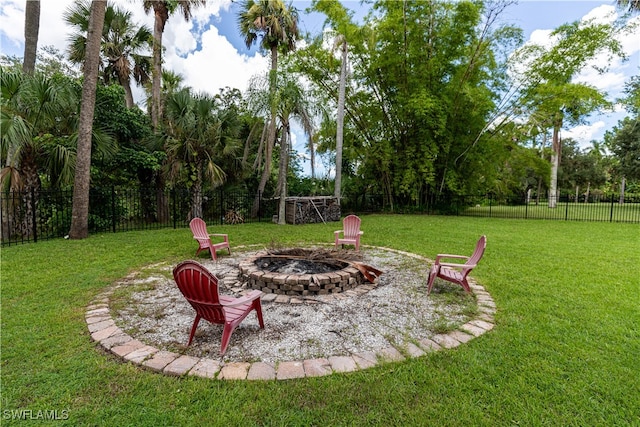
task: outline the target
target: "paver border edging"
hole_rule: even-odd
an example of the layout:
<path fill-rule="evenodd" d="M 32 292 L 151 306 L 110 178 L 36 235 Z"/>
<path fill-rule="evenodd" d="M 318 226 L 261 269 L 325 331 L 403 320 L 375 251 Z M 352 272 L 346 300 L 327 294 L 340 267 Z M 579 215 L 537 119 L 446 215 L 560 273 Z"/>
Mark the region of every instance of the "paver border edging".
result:
<path fill-rule="evenodd" d="M 334 373 L 349 372 L 370 368 L 385 362 L 401 361 L 406 359 L 405 355 L 412 358 L 421 356 L 428 352 L 457 347 L 493 329 L 496 306 L 490 294 L 472 278 L 468 277 L 470 286 L 477 300 L 479 313 L 476 318 L 462 325 L 457 329 L 446 334 L 438 334 L 432 337 L 419 340 L 418 345 L 410 344 L 400 350 L 392 346 L 375 352 L 370 351 L 343 356 L 331 356 L 324 358 L 278 362 L 278 366 L 263 362 L 222 362 L 209 358 L 198 358 L 158 349 L 133 338 L 119 328 L 111 316 L 109 306 L 109 300 L 114 290 L 114 286 L 99 294 L 87 308 L 85 319 L 92 339 L 100 344 L 103 348 L 126 361 L 134 363 L 146 369 L 172 376 L 193 375 L 209 378 L 232 380 L 282 380 L 298 378 L 324 376 Z M 384 250 L 423 260 L 429 263 L 434 262 L 419 255 L 390 248 L 365 245 L 361 246 Z"/>

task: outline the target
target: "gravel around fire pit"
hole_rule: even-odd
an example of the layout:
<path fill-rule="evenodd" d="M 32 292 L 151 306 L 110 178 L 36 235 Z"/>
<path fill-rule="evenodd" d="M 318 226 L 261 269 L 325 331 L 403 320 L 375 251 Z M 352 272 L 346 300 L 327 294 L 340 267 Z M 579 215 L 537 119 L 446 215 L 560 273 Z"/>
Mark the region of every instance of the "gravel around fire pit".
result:
<path fill-rule="evenodd" d="M 384 271 L 370 291 L 358 296 L 349 293 L 306 298 L 292 297 L 287 303 L 272 301 L 264 294 L 262 305 L 265 328 L 260 330 L 255 313 L 251 313 L 234 332 L 223 360 L 227 362 L 277 362 L 345 355 L 368 351 L 378 351 L 391 345 L 401 348 L 418 340 L 451 330 L 470 319 L 477 307 L 474 297 L 465 295 L 460 287 L 437 281 L 431 296 L 426 295 L 426 278 L 431 261 L 381 248 L 361 248 L 362 262 Z M 158 348 L 194 356 L 218 359 L 223 326 L 201 320 L 191 346 L 185 347 L 195 313 L 179 291 L 172 277 L 173 264 L 152 265 L 120 282 L 111 298 L 111 313 L 117 325 L 134 338 Z M 237 296 L 249 291 L 248 287 L 239 281 L 239 262 L 256 254 L 258 250 L 235 248 L 232 255 L 220 254 L 217 264 L 205 257 L 197 260 L 221 279 L 220 293 Z"/>

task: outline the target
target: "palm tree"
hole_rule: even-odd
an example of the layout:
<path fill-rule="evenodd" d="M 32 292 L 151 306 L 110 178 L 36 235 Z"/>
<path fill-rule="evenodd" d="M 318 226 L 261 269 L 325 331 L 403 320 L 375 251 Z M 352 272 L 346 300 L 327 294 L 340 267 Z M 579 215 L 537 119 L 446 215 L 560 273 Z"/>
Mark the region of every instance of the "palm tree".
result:
<path fill-rule="evenodd" d="M 245 0 L 238 18 L 239 30 L 245 40 L 248 49 L 260 39 L 260 47 L 269 51 L 271 56 L 270 85 L 270 118 L 264 169 L 262 175 L 252 211 L 252 216 L 257 214 L 260 195 L 264 190 L 271 171 L 271 158 L 276 136 L 276 123 L 277 107 L 274 94 L 277 80 L 278 52 L 279 48 L 284 54 L 295 49 L 295 44 L 299 36 L 297 10 L 290 5 L 286 6 L 282 0 Z"/>
<path fill-rule="evenodd" d="M 336 172 L 334 190 L 334 195 L 338 204 L 340 204 L 341 192 L 342 163 L 343 141 L 344 117 L 347 70 L 347 58 L 348 50 L 346 37 L 342 36 L 336 41 L 340 43 L 342 54 L 338 99 L 337 120 L 336 124 L 337 128 L 336 133 Z"/>
<path fill-rule="evenodd" d="M 325 14 L 328 18 L 328 22 L 337 29 L 338 36 L 334 38 L 334 48 L 339 47 L 341 51 L 341 63 L 338 94 L 336 129 L 336 174 L 335 179 L 334 194 L 339 205 L 341 196 L 342 159 L 343 147 L 344 123 L 345 108 L 348 50 L 347 39 L 351 37 L 357 29 L 351 21 L 351 16 L 343 5 L 338 2 L 327 0 L 314 0 L 313 5 L 314 9 Z"/>
<path fill-rule="evenodd" d="M 206 95 L 193 95 L 188 87 L 168 95 L 166 102 L 166 124 L 164 128 L 166 141 L 165 145 L 168 156 L 169 175 L 174 183 L 183 182 L 191 189 L 191 204 L 190 217 L 202 217 L 202 193 L 206 178 L 212 186 L 219 186 L 224 182 L 226 175 L 217 161 L 224 155 L 233 155 L 239 148 L 239 144 L 235 136 L 236 127 L 228 125 L 232 118 L 218 111 L 218 107 L 214 98 Z"/>
<path fill-rule="evenodd" d="M 70 136 L 75 126 L 77 99 L 68 79 L 46 77 L 40 74 L 30 75 L 17 71 L 2 70 L 0 77 L 2 92 L 2 104 L 0 116 L 1 149 L 4 166 L 0 174 L 3 189 L 24 195 L 16 207 L 10 214 L 3 205 L 3 234 L 16 233 L 26 237 L 30 236 L 33 228 L 31 213 L 37 203 L 40 189 L 42 185 L 41 177 L 45 177 L 54 185 L 70 183 L 75 163 L 75 157 Z M 17 227 L 10 231 L 6 225 L 9 221 Z"/>
<path fill-rule="evenodd" d="M 71 239 L 82 239 L 88 237 L 88 223 L 89 201 L 91 154 L 92 135 L 97 83 L 99 70 L 101 40 L 106 8 L 106 1 L 92 1 L 87 36 L 87 42 L 85 60 L 83 68 L 84 75 L 78 131 L 78 139 L 77 158 L 74 185 L 71 225 L 69 235 Z"/>
<path fill-rule="evenodd" d="M 301 124 L 307 135 L 312 139 L 313 133 L 313 126 L 310 102 L 307 98 L 305 90 L 301 86 L 298 81 L 291 79 L 287 79 L 277 88 L 278 110 L 278 117 L 282 127 L 282 131 L 280 149 L 280 160 L 277 189 L 277 196 L 279 196 L 279 209 L 278 224 L 286 224 L 285 216 L 287 189 L 287 180 L 288 172 L 291 135 L 290 126 L 290 121 L 291 117 L 296 118 Z"/>
<path fill-rule="evenodd" d="M 162 66 L 162 38 L 165 26 L 169 18 L 177 9 L 181 10 L 185 20 L 189 21 L 192 15 L 192 9 L 206 4 L 206 0 L 143 0 L 144 11 L 148 14 L 152 9 L 154 14 L 153 49 L 152 96 L 151 117 L 154 130 L 158 129 L 159 118 L 161 114 L 161 88 Z"/>
<path fill-rule="evenodd" d="M 130 83 L 132 77 L 137 84 L 141 85 L 149 81 L 151 58 L 142 54 L 151 47 L 153 41 L 151 31 L 145 25 L 138 27 L 132 23 L 132 16 L 131 12 L 107 4 L 102 35 L 101 54 L 104 59 L 103 70 L 105 83 L 114 78 L 124 88 L 126 105 L 129 109 L 135 105 Z M 84 61 L 86 45 L 86 35 L 89 22 L 90 3 L 86 0 L 76 3 L 66 10 L 64 17 L 65 21 L 76 28 L 76 32 L 70 37 L 69 54 L 70 60 L 76 63 L 80 63 Z"/>
<path fill-rule="evenodd" d="M 23 71 L 30 74 L 33 74 L 35 67 L 37 47 L 39 31 L 40 11 L 40 0 L 26 0 L 25 17 L 25 26 L 24 30 L 25 42 L 23 64 Z"/>

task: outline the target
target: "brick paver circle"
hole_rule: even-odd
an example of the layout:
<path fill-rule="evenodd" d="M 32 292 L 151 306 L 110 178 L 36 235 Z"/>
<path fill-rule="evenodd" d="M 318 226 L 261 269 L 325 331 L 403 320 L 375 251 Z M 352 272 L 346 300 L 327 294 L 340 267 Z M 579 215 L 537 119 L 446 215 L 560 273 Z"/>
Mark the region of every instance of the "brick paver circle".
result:
<path fill-rule="evenodd" d="M 478 306 L 478 316 L 451 332 L 423 338 L 416 344 L 409 344 L 402 348 L 388 347 L 375 351 L 366 351 L 345 356 L 339 355 L 313 359 L 284 361 L 277 364 L 262 362 L 224 362 L 210 358 L 189 356 L 160 349 L 142 342 L 128 335 L 117 326 L 110 313 L 109 300 L 114 289 L 111 287 L 96 297 L 87 308 L 85 317 L 92 339 L 110 352 L 126 361 L 163 374 L 176 376 L 193 375 L 209 378 L 232 380 L 282 380 L 298 378 L 323 376 L 335 373 L 349 372 L 372 367 L 382 363 L 401 361 L 409 357 L 419 357 L 428 352 L 456 347 L 493 329 L 496 306 L 488 292 L 472 278 L 469 278 L 471 289 L 476 298 Z M 425 260 L 431 265 L 432 261 L 418 255 L 383 247 L 375 248 Z"/>

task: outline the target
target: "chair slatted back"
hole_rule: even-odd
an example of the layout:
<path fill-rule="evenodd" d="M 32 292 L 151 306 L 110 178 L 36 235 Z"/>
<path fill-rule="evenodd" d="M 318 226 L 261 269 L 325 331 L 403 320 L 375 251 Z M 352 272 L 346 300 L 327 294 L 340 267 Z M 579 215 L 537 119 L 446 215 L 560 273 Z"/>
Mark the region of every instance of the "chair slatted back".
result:
<path fill-rule="evenodd" d="M 343 221 L 343 225 L 344 235 L 345 238 L 355 238 L 359 234 L 360 228 L 361 220 L 358 216 L 354 215 L 350 215 L 345 217 Z"/>
<path fill-rule="evenodd" d="M 196 217 L 191 220 L 190 224 L 190 228 L 192 232 L 194 237 L 198 240 L 204 240 L 209 241 L 209 236 L 207 231 L 206 224 L 201 218 Z"/>
<path fill-rule="evenodd" d="M 203 318 L 211 323 L 224 324 L 226 319 L 224 309 L 220 302 L 217 277 L 210 272 L 200 264 L 194 261 L 184 261 L 176 266 L 173 272 L 175 280 L 181 292 L 197 313 Z"/>
<path fill-rule="evenodd" d="M 469 259 L 466 264 L 473 265 L 474 265 L 478 264 L 484 253 L 486 246 L 486 236 L 484 235 L 482 236 L 481 236 L 476 245 L 476 247 L 472 255 Z"/>

